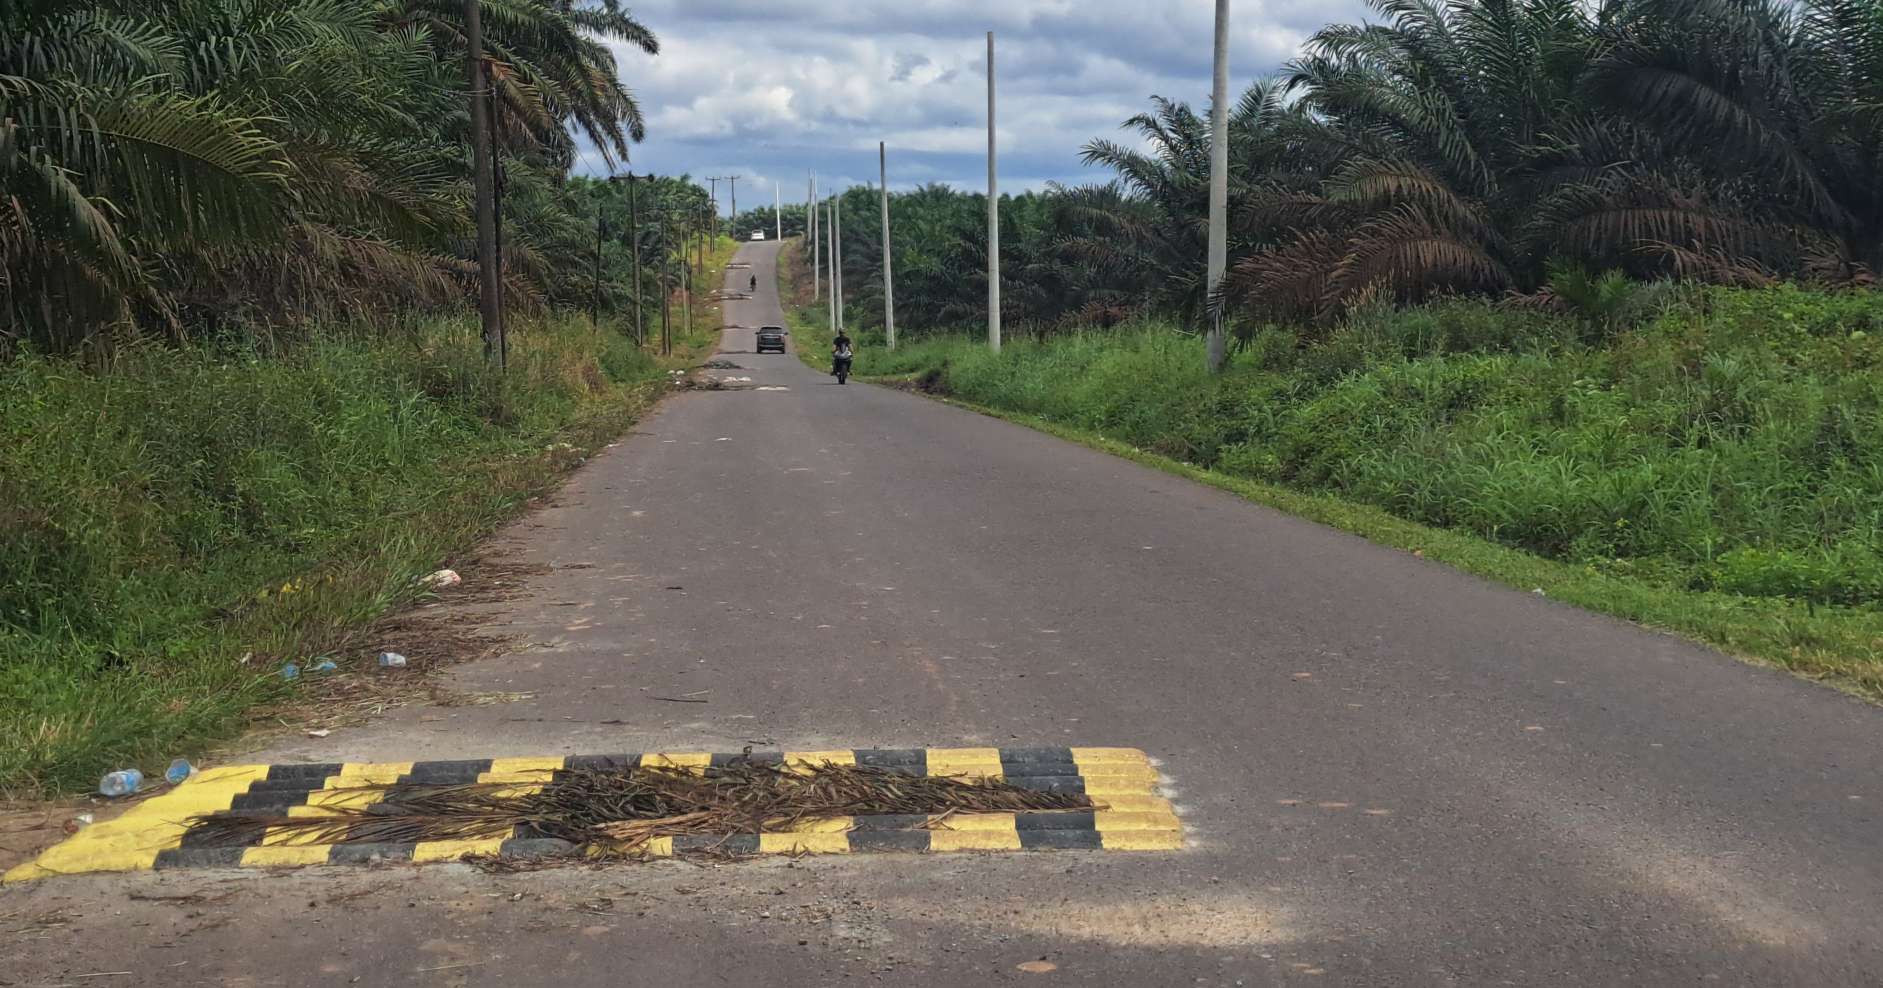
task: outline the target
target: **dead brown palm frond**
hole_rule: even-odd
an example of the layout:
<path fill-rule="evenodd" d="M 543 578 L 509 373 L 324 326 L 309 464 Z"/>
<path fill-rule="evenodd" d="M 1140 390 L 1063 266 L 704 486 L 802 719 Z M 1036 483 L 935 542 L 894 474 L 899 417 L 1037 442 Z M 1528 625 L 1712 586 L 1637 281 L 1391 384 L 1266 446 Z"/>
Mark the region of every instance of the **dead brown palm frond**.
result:
<path fill-rule="evenodd" d="M 1481 240 L 1448 227 L 1420 209 L 1406 205 L 1368 220 L 1353 233 L 1346 245 L 1346 252 L 1330 278 L 1328 302 L 1344 304 L 1343 297 L 1375 285 L 1389 290 L 1398 302 L 1414 301 L 1448 291 L 1498 292 L 1513 282 L 1509 271 Z"/>
<path fill-rule="evenodd" d="M 1237 262 L 1225 280 L 1226 301 L 1242 305 L 1260 317 L 1284 321 L 1312 322 L 1324 309 L 1328 299 L 1331 276 L 1344 255 L 1344 245 L 1341 239 L 1325 231 L 1298 231 L 1289 242 L 1256 253 Z"/>
<path fill-rule="evenodd" d="M 1468 230 L 1482 239 L 1490 236 L 1490 226 L 1484 219 L 1480 208 L 1460 195 L 1439 175 L 1416 162 L 1362 157 L 1344 164 L 1326 184 L 1327 198 L 1336 203 L 1349 203 L 1370 211 L 1404 203 L 1416 205 L 1430 215 L 1442 218 L 1447 224 Z"/>
<path fill-rule="evenodd" d="M 1260 237 L 1267 237 L 1288 231 L 1312 228 L 1326 228 L 1349 225 L 1354 221 L 1356 210 L 1351 204 L 1333 202 L 1324 193 L 1309 190 L 1270 186 L 1254 189 L 1237 216 L 1239 228 Z"/>
<path fill-rule="evenodd" d="M 1777 273 L 1754 258 L 1730 252 L 1723 248 L 1698 245 L 1684 246 L 1669 243 L 1649 241 L 1642 244 L 1639 249 L 1644 253 L 1664 258 L 1670 263 L 1676 276 L 1680 278 L 1741 287 L 1763 287 L 1775 284 L 1781 279 Z"/>
<path fill-rule="evenodd" d="M 1849 242 L 1843 238 L 1820 233 L 1807 232 L 1800 235 L 1801 270 L 1805 278 L 1814 283 L 1836 287 L 1872 287 L 1877 281 L 1875 273 L 1868 264 L 1852 255 Z"/>
<path fill-rule="evenodd" d="M 911 775 L 873 767 L 834 764 L 785 766 L 742 762 L 695 772 L 680 768 L 654 767 L 562 771 L 542 786 L 511 781 L 449 785 L 405 783 L 360 788 L 361 799 L 353 805 L 328 807 L 326 816 L 291 816 L 275 813 L 221 812 L 190 820 L 194 846 L 250 846 L 263 842 L 302 844 L 410 843 L 425 841 L 505 838 L 517 833 L 564 840 L 579 846 L 614 853 L 632 853 L 653 838 L 689 835 L 729 835 L 784 831 L 808 822 L 881 814 L 920 816 L 1094 809 L 1094 803 L 1084 795 L 1036 791 L 993 781 Z"/>

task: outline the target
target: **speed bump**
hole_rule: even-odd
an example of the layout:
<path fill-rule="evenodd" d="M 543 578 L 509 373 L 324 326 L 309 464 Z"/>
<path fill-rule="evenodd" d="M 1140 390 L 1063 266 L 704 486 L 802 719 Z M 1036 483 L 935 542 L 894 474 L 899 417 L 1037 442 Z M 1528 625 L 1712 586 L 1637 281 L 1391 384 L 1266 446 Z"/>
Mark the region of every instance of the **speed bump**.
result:
<path fill-rule="evenodd" d="M 70 874 L 201 867 L 296 867 L 318 864 L 454 861 L 470 855 L 519 858 L 573 854 L 575 846 L 517 829 L 510 837 L 406 843 L 313 843 L 300 834 L 263 834 L 250 846 L 211 846 L 191 825 L 192 818 L 214 813 L 256 811 L 292 816 L 324 816 L 339 808 L 358 809 L 382 797 L 384 784 L 511 784 L 519 795 L 554 784 L 559 772 L 660 766 L 696 772 L 741 761 L 790 767 L 829 763 L 879 767 L 908 774 L 983 779 L 1039 791 L 1085 794 L 1093 810 L 941 815 L 875 815 L 813 820 L 776 832 L 655 838 L 643 850 L 653 857 L 705 851 L 735 854 L 816 854 L 878 851 L 1175 850 L 1182 848 L 1182 829 L 1170 803 L 1157 794 L 1160 775 L 1147 756 L 1137 749 L 1092 747 L 988 747 L 715 753 L 670 752 L 381 763 L 330 763 L 233 766 L 204 770 L 184 783 L 134 806 L 119 817 L 92 825 L 3 875 L 6 883 Z"/>

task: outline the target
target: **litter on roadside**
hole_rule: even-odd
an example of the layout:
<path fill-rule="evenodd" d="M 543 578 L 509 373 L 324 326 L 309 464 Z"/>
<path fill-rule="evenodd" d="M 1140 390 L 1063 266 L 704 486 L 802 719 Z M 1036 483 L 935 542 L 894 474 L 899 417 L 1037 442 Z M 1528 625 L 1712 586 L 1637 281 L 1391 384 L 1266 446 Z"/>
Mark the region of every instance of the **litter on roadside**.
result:
<path fill-rule="evenodd" d="M 139 770 L 133 768 L 114 771 L 107 774 L 102 778 L 98 788 L 99 794 L 113 798 L 134 794 L 142 786 L 143 776 Z"/>
<path fill-rule="evenodd" d="M 165 781 L 172 785 L 180 784 L 188 779 L 195 773 L 196 769 L 187 759 L 177 758 L 170 763 L 165 773 Z"/>
<path fill-rule="evenodd" d="M 456 571 L 447 568 L 438 570 L 423 577 L 421 581 L 428 589 L 437 590 L 445 589 L 457 586 L 463 581 Z"/>
<path fill-rule="evenodd" d="M 383 668 L 399 668 L 407 666 L 407 657 L 399 653 L 387 651 L 379 653 L 377 661 L 379 666 Z"/>

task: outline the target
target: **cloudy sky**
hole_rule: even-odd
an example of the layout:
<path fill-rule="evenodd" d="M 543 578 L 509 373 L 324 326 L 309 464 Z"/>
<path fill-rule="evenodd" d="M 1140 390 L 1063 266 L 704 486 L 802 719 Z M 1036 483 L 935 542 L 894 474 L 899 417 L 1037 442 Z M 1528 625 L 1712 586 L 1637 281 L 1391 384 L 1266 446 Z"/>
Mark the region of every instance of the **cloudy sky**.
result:
<path fill-rule="evenodd" d="M 1079 149 L 1094 136 L 1123 137 L 1117 126 L 1156 93 L 1202 105 L 1208 100 L 1214 0 L 640 0 L 632 5 L 635 16 L 661 37 L 661 55 L 619 51 L 621 77 L 639 97 L 649 118 L 648 141 L 636 148 L 635 171 L 738 176 L 742 208 L 771 200 L 775 180 L 786 198 L 803 200 L 807 173 L 817 171 L 821 188 L 875 181 L 877 141 L 889 142 L 892 189 L 939 181 L 973 189 L 985 188 L 985 31 L 996 32 L 1001 189 L 1007 191 L 1107 177 L 1080 164 Z M 1308 34 L 1330 19 L 1355 19 L 1361 12 L 1359 0 L 1235 0 L 1232 20 L 1232 92 L 1279 67 Z M 606 170 L 591 154 L 584 170 Z"/>

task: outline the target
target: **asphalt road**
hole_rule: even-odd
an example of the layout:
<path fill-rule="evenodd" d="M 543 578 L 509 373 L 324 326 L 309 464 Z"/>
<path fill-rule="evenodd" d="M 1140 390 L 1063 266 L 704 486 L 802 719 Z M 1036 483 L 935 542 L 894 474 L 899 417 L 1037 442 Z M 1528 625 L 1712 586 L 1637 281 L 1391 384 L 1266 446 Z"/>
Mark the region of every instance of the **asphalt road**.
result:
<path fill-rule="evenodd" d="M 386 760 L 638 750 L 1055 744 L 1139 746 L 1160 760 L 1189 832 L 1184 852 L 872 855 L 699 866 L 680 862 L 488 875 L 457 866 L 139 875 L 55 880 L 0 894 L 8 948 L 0 984 L 64 983 L 79 974 L 130 971 L 82 984 L 974 985 L 1012 981 L 1093 985 L 1883 985 L 1883 713 L 1835 693 L 1659 635 L 1484 582 L 1039 433 L 884 388 L 838 385 L 789 356 L 749 354 L 752 326 L 780 321 L 769 243 L 746 246 L 761 292 L 727 306 L 731 390 L 684 392 L 575 476 L 559 498 L 506 531 L 491 553 L 540 571 L 514 599 L 458 605 L 462 619 L 517 639 L 509 654 L 460 667 L 451 680 L 461 690 L 531 694 L 493 705 L 405 707 L 371 723 L 257 753 L 268 760 Z M 655 700 L 704 690 L 705 704 Z"/>

